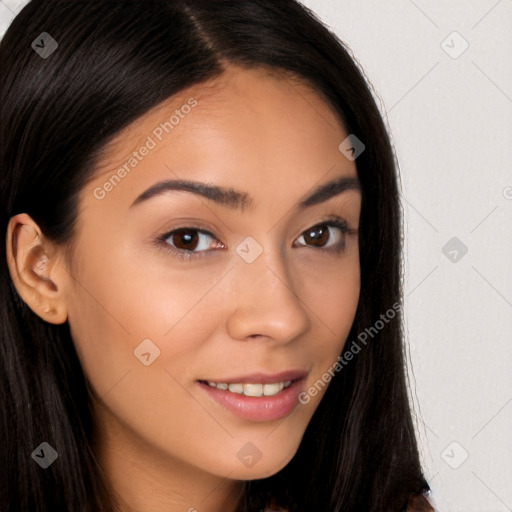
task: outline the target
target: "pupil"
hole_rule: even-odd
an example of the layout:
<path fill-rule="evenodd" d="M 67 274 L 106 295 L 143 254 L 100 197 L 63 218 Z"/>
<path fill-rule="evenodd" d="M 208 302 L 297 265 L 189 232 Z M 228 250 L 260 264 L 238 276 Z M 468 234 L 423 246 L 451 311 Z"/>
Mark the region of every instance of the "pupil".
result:
<path fill-rule="evenodd" d="M 309 240 L 308 239 L 313 242 L 317 245 L 322 245 L 327 242 L 326 237 L 328 237 L 328 230 L 325 229 L 321 227 L 316 227 L 318 228 L 312 228 L 306 236 L 305 238 L 307 242 Z M 320 241 L 320 244 L 316 243 Z M 309 235 L 312 234 L 312 236 Z"/>
<path fill-rule="evenodd" d="M 178 238 L 178 244 L 174 239 L 175 246 L 178 248 L 191 249 L 195 249 L 198 241 L 198 237 L 197 232 L 190 230 L 180 230 L 175 233 L 174 237 Z M 185 245 L 181 248 L 180 245 Z M 192 235 L 190 233 L 196 233 Z M 184 244 L 181 243 L 184 241 Z"/>

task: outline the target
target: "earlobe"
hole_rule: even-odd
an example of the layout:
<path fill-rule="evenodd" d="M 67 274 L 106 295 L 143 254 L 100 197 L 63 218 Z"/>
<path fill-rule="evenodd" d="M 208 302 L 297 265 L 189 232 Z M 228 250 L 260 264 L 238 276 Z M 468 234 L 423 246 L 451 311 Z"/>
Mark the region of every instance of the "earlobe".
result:
<path fill-rule="evenodd" d="M 62 251 L 51 241 L 45 238 L 37 224 L 26 214 L 18 214 L 10 219 L 7 230 L 6 248 L 9 271 L 15 287 L 22 300 L 29 306 L 34 313 L 49 323 L 58 324 L 64 323 L 67 319 L 67 311 L 64 291 L 67 283 L 67 273 L 63 266 Z"/>

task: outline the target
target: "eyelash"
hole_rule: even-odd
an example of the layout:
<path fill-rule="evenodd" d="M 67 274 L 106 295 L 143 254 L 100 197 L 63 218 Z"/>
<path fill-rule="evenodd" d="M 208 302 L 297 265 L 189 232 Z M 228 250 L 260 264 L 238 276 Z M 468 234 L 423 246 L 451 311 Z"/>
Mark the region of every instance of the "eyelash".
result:
<path fill-rule="evenodd" d="M 198 226 L 182 226 L 167 232 L 160 236 L 155 240 L 157 247 L 167 252 L 169 252 L 175 257 L 182 260 L 190 261 L 194 259 L 205 257 L 209 250 L 204 250 L 196 252 L 177 249 L 172 246 L 167 241 L 171 236 L 177 232 L 184 230 L 191 231 L 196 231 L 216 239 L 215 235 L 209 231 Z M 348 225 L 346 221 L 336 216 L 332 216 L 316 224 L 301 233 L 301 236 L 317 227 L 326 226 L 338 228 L 341 231 L 343 238 L 336 246 L 326 248 L 318 247 L 319 250 L 334 254 L 340 254 L 345 248 L 345 236 L 349 234 L 357 234 L 358 229 L 349 229 Z M 301 245 L 301 247 L 309 247 L 306 245 Z"/>

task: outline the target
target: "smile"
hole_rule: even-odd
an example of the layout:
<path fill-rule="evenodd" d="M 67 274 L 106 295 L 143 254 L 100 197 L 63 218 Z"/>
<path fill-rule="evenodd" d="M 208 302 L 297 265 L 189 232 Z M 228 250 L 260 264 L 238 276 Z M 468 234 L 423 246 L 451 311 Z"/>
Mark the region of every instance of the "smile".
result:
<path fill-rule="evenodd" d="M 229 391 L 237 394 L 254 397 L 269 396 L 274 396 L 281 392 L 284 389 L 289 387 L 293 381 L 288 380 L 283 382 L 268 383 L 264 384 L 260 383 L 217 383 L 210 381 L 205 381 L 210 387 L 217 388 L 224 391 Z"/>

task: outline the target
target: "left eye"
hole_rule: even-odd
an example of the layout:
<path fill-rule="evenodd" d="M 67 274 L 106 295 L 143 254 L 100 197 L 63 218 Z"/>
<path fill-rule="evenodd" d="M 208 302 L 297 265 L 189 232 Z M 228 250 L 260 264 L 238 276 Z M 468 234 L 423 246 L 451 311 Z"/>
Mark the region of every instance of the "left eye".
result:
<path fill-rule="evenodd" d="M 316 225 L 304 232 L 307 236 L 303 234 L 298 238 L 308 239 L 314 246 L 324 248 L 334 249 L 334 247 L 332 246 L 341 245 L 340 249 L 344 248 L 345 240 L 345 236 L 348 231 L 348 227 L 346 223 L 335 220 Z M 334 238 L 334 242 L 329 245 L 325 245 L 327 241 L 332 238 L 328 231 L 333 228 L 338 229 L 337 241 L 335 236 Z"/>
<path fill-rule="evenodd" d="M 205 253 L 209 250 L 208 237 L 218 241 L 217 248 L 223 248 L 224 246 L 212 233 L 198 228 L 190 227 L 179 228 L 167 233 L 158 239 L 164 243 L 166 248 L 180 258 L 189 259 L 192 257 L 204 256 L 196 253 Z M 342 251 L 345 245 L 345 237 L 349 230 L 346 222 L 338 219 L 318 224 L 303 232 L 297 240 L 303 239 L 305 243 L 299 243 L 298 246 L 306 246 L 310 244 L 314 247 L 330 251 Z M 331 230 L 339 232 L 333 236 Z"/>

